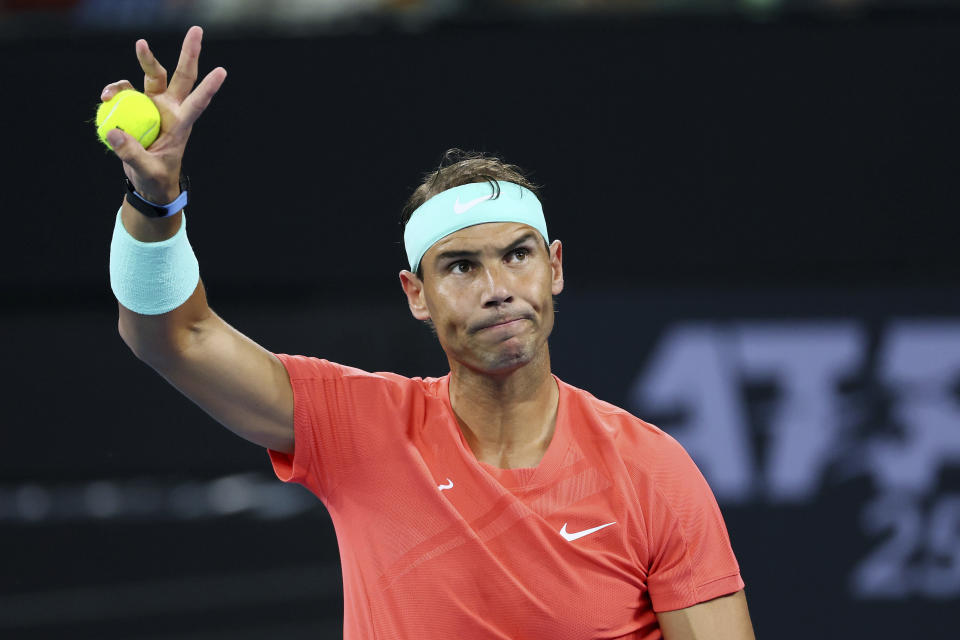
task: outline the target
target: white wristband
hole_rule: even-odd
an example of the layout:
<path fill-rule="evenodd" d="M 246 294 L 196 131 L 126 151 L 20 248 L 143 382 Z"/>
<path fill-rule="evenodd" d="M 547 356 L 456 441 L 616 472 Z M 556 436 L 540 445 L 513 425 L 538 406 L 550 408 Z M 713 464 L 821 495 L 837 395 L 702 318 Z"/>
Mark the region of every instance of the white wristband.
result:
<path fill-rule="evenodd" d="M 118 301 L 126 308 L 144 315 L 156 315 L 168 312 L 182 305 L 194 293 L 200 278 L 198 262 L 186 235 L 186 216 L 184 211 L 180 229 L 173 237 L 159 242 L 141 242 L 131 236 L 122 224 L 121 209 L 118 213 L 111 245 L 109 266 L 111 287 Z"/>

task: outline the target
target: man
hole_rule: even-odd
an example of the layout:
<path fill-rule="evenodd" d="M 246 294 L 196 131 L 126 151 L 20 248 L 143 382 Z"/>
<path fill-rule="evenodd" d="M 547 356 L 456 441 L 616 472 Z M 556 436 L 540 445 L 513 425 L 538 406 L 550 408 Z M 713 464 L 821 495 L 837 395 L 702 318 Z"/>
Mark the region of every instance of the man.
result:
<path fill-rule="evenodd" d="M 370 373 L 315 358 L 270 353 L 229 326 L 208 307 L 196 260 L 185 236 L 184 186 L 177 182 L 189 130 L 227 77 L 224 68 L 213 69 L 194 90 L 202 31 L 194 26 L 188 32 L 171 82 L 142 39 L 135 46 L 145 77 L 145 92 L 156 101 L 162 119 L 160 136 L 148 152 L 121 130 L 110 131 L 107 138 L 124 165 L 129 191 L 118 214 L 111 251 L 111 285 L 120 303 L 119 331 L 132 351 L 223 425 L 250 441 L 266 447 L 279 478 L 304 484 L 325 503 L 338 533 L 345 587 L 344 635 L 348 638 L 588 638 L 747 639 L 753 637 L 740 575 L 718 507 L 702 476 L 680 446 L 662 431 L 557 379 L 551 372 L 547 340 L 553 325 L 553 297 L 563 289 L 562 245 L 550 237 L 535 189 L 517 168 L 493 158 L 472 155 L 438 169 L 416 190 L 406 208 L 404 240 L 410 267 L 399 274 L 412 316 L 433 325 L 451 369 L 444 378 L 410 379 L 392 373 Z M 104 88 L 103 100 L 131 84 L 122 80 Z"/>

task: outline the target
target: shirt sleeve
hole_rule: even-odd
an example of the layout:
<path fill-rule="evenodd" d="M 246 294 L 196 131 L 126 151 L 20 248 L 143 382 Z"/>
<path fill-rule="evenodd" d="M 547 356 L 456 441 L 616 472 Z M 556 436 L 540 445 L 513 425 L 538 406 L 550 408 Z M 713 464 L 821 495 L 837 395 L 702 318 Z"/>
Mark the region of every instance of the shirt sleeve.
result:
<path fill-rule="evenodd" d="M 657 612 L 681 609 L 744 589 L 744 584 L 719 507 L 708 484 L 691 458 L 678 442 L 664 433 L 664 448 L 650 472 L 648 533 L 649 549 L 647 585 L 653 608 Z"/>
<path fill-rule="evenodd" d="M 285 367 L 289 375 L 294 397 L 294 453 L 287 454 L 267 449 L 275 473 L 280 480 L 302 484 L 326 504 L 341 481 L 360 461 L 373 459 L 390 446 L 388 440 L 404 413 L 400 407 L 409 402 L 413 381 L 394 374 L 377 374 L 312 357 L 274 353 Z"/>

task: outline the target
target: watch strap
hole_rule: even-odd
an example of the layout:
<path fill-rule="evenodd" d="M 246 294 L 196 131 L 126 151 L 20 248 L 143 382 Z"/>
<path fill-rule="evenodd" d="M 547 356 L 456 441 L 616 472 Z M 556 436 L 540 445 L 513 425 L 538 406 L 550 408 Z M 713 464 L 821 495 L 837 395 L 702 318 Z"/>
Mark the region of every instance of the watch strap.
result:
<path fill-rule="evenodd" d="M 187 175 L 181 175 L 180 180 L 181 193 L 175 200 L 167 204 L 159 204 L 147 200 L 137 193 L 133 184 L 126 176 L 124 180 L 127 193 L 125 198 L 127 202 L 145 216 L 154 218 L 171 216 L 182 210 L 187 204 L 190 184 Z"/>

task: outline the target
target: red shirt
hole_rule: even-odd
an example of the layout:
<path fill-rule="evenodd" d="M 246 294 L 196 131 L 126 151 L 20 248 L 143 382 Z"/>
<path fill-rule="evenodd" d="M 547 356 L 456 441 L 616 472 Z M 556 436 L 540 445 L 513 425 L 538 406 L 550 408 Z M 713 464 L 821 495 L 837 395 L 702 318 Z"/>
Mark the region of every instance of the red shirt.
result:
<path fill-rule="evenodd" d="M 559 400 L 555 433 L 542 461 L 535 468 L 501 469 L 478 461 L 462 436 L 448 398 L 449 378 L 407 378 L 391 373 L 372 373 L 314 358 L 277 354 L 290 375 L 295 403 L 295 454 L 268 452 L 279 479 L 301 483 L 321 499 L 329 511 L 338 537 L 344 583 L 344 639 L 515 639 L 661 638 L 654 612 L 679 609 L 740 590 L 744 586 L 718 506 L 703 476 L 679 444 L 660 429 L 557 379 Z"/>

